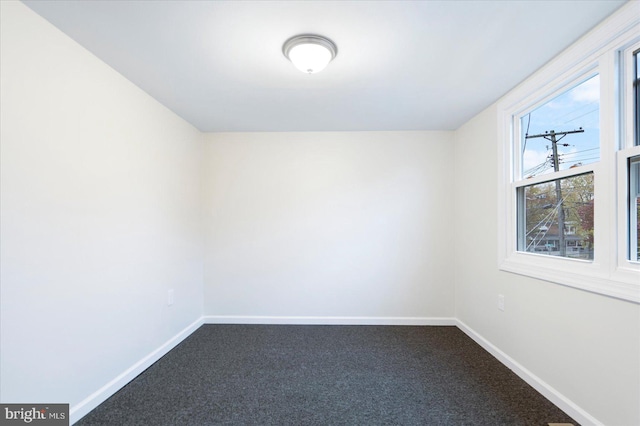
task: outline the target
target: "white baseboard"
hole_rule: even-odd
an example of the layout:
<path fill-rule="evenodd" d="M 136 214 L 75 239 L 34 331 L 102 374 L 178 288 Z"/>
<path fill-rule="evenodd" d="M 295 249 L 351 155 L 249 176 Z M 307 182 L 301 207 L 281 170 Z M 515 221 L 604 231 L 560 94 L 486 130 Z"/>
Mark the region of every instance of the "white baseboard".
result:
<path fill-rule="evenodd" d="M 580 407 L 567 398 L 548 384 L 495 346 L 460 320 L 456 320 L 457 327 L 480 345 L 499 361 L 506 366 L 537 391 L 548 399 L 554 404 L 582 425 L 602 426 L 603 424 Z"/>
<path fill-rule="evenodd" d="M 70 424 L 75 423 L 131 381 L 181 342 L 203 324 L 203 319 L 201 317 L 174 336 L 161 346 L 136 363 L 105 385 L 76 405 L 70 407 Z"/>
<path fill-rule="evenodd" d="M 75 423 L 119 390 L 199 328 L 202 324 L 278 324 L 301 325 L 402 325 L 425 326 L 456 326 L 531 386 L 570 416 L 583 425 L 603 426 L 603 423 L 599 421 L 499 349 L 463 322 L 455 318 L 441 317 L 346 317 L 282 316 L 203 316 L 188 326 L 155 350 L 95 392 L 76 405 L 70 407 L 70 424 Z"/>
<path fill-rule="evenodd" d="M 438 317 L 348 317 L 326 316 L 205 316 L 203 319 L 205 324 L 270 324 L 303 325 L 391 325 L 440 326 L 456 326 L 456 318 Z"/>

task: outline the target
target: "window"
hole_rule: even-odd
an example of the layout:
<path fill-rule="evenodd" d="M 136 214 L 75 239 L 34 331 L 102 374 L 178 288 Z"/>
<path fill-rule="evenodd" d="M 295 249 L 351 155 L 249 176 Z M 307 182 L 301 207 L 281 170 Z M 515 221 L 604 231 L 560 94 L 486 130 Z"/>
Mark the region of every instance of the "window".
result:
<path fill-rule="evenodd" d="M 524 133 L 519 136 L 522 147 L 522 178 L 531 178 L 539 175 L 577 167 L 599 161 L 599 138 L 600 134 L 599 119 L 599 109 L 600 91 L 599 76 L 595 75 L 523 115 L 520 119 L 520 128 Z"/>
<path fill-rule="evenodd" d="M 500 171 L 499 268 L 504 270 L 623 299 L 640 302 L 640 139 L 640 17 L 633 4 L 628 4 L 504 97 L 498 104 Z"/>
<path fill-rule="evenodd" d="M 640 156 L 630 158 L 629 163 L 629 259 L 632 261 L 640 261 L 640 175 Z"/>
<path fill-rule="evenodd" d="M 626 251 L 628 261 L 640 264 L 640 224 L 639 220 L 640 212 L 640 42 L 627 48 L 622 54 L 624 64 L 622 73 L 624 81 L 626 100 L 623 105 L 626 112 L 626 130 L 619 154 L 619 185 L 625 185 L 628 190 L 619 209 L 624 209 L 624 214 L 619 215 L 619 219 L 624 225 L 619 227 L 619 232 L 626 232 L 627 238 L 625 242 L 620 244 L 620 250 Z"/>
<path fill-rule="evenodd" d="M 635 140 L 635 145 L 640 145 L 640 52 L 636 51 L 633 55 L 633 59 L 632 64 L 635 69 L 633 75 L 634 108 L 635 112 L 634 114 Z"/>
<path fill-rule="evenodd" d="M 600 122 L 599 118 L 600 92 L 599 75 L 594 75 L 531 110 L 527 111 L 519 118 L 519 137 L 515 142 L 521 155 L 519 159 L 521 172 L 514 178 L 517 195 L 518 251 L 593 260 L 593 230 L 594 191 L 593 168 L 586 166 L 598 162 L 600 158 Z M 581 244 L 589 249 L 580 252 L 566 249 L 568 240 L 567 235 L 577 235 L 582 238 Z M 539 242 L 544 239 L 558 240 L 557 250 L 542 250 Z M 529 181 L 542 175 L 546 181 L 529 185 Z M 561 171 L 568 171 L 568 176 L 551 180 Z"/>
<path fill-rule="evenodd" d="M 523 186 L 518 188 L 518 221 L 519 225 L 518 236 L 518 250 L 524 252 L 591 260 L 593 259 L 594 200 L 593 193 L 593 173 L 585 174 L 532 185 Z M 578 243 L 583 250 L 567 250 L 567 247 L 578 247 Z"/>

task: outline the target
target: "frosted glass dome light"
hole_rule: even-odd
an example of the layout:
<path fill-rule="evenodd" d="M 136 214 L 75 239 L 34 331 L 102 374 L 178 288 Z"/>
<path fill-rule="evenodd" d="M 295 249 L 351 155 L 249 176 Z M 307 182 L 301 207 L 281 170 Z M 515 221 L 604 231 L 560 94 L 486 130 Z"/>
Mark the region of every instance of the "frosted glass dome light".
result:
<path fill-rule="evenodd" d="M 301 71 L 309 74 L 316 73 L 324 69 L 328 64 L 337 54 L 337 47 L 332 41 L 324 37 L 316 35 L 300 35 L 291 38 L 284 43 L 283 48 L 284 55 Z"/>

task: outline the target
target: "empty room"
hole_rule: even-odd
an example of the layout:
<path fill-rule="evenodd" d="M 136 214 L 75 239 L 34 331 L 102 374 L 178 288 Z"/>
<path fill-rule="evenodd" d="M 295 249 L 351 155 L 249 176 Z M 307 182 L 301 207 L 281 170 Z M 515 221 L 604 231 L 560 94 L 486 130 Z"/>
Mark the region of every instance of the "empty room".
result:
<path fill-rule="evenodd" d="M 612 0 L 532 1 L 71 1 L 1 0 L 0 9 L 0 423 L 104 425 L 640 425 L 640 2 Z"/>

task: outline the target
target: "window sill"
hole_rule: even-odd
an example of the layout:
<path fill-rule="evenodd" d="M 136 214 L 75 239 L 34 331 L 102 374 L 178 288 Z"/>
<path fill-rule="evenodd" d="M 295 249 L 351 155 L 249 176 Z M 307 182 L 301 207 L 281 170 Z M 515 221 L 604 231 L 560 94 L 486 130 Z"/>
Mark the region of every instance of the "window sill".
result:
<path fill-rule="evenodd" d="M 633 267 L 625 268 L 619 268 L 612 273 L 603 274 L 601 266 L 593 262 L 575 259 L 557 258 L 552 258 L 548 256 L 518 252 L 501 262 L 499 266 L 500 270 L 550 282 L 635 303 L 640 303 L 640 276 L 637 269 Z"/>

